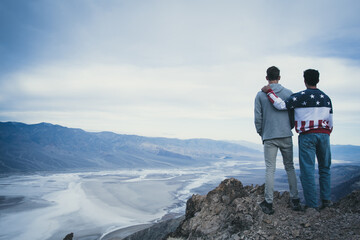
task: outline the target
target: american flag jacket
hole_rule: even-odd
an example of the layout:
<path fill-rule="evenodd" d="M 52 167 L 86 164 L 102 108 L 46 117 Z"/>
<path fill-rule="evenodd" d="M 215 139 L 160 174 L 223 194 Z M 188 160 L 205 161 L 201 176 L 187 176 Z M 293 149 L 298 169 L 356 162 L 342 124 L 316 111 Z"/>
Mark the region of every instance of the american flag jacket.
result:
<path fill-rule="evenodd" d="M 293 111 L 294 124 L 296 132 L 301 134 L 306 133 L 326 133 L 330 135 L 333 129 L 333 112 L 331 100 L 325 93 L 318 89 L 308 89 L 294 94 L 284 101 L 280 98 L 270 89 L 267 93 L 268 98 L 273 104 L 273 106 L 279 110 L 286 110 Z"/>

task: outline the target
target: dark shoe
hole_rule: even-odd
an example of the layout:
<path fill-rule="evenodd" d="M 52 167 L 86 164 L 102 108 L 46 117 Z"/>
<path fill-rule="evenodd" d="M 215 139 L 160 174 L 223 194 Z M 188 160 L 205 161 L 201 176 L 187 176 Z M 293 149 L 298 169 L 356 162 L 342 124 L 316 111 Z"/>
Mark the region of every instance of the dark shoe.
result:
<path fill-rule="evenodd" d="M 273 207 L 272 209 L 273 204 L 271 203 L 267 203 L 265 199 L 264 201 L 260 203 L 260 206 L 263 212 L 267 214 L 272 215 L 274 212 Z"/>
<path fill-rule="evenodd" d="M 322 200 L 322 205 L 320 209 L 329 208 L 327 207 L 332 207 L 333 205 L 332 201 L 330 200 Z"/>
<path fill-rule="evenodd" d="M 296 211 L 300 211 L 302 210 L 300 202 L 300 199 L 298 198 L 296 199 L 291 199 L 290 203 L 292 210 Z"/>

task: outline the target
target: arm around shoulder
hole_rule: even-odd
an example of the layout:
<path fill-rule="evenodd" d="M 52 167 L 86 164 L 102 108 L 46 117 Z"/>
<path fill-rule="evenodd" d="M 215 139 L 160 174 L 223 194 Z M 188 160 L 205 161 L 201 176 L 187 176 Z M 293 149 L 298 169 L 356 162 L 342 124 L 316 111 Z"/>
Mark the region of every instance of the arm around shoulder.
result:
<path fill-rule="evenodd" d="M 271 102 L 276 109 L 281 110 L 287 110 L 286 104 L 284 100 L 277 96 L 270 87 L 271 86 L 264 86 L 262 89 L 262 91 L 266 93 L 269 101 Z"/>

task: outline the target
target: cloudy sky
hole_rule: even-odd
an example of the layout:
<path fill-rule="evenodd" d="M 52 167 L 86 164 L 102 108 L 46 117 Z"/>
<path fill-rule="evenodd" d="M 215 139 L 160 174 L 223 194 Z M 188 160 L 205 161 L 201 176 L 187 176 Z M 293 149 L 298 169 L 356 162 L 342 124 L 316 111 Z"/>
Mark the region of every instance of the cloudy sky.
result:
<path fill-rule="evenodd" d="M 360 1 L 354 0 L 332 1 L 289 1 L 285 0 L 271 1 L 156 0 L 97 0 L 31 0 L 1 0 L 0 5 L 0 121 L 17 121 L 28 123 L 46 122 L 93 131 L 112 131 L 117 133 L 176 138 L 206 138 L 226 140 L 245 140 L 262 143 L 254 128 L 253 111 L 255 95 L 266 82 L 265 77 L 267 67 L 274 65 L 281 69 L 281 83 L 295 92 L 304 89 L 302 74 L 305 69 L 314 68 L 320 70 L 320 83 L 318 87 L 332 98 L 334 110 L 334 130 L 331 138 L 332 144 L 349 144 L 360 145 L 360 96 L 358 92 L 360 84 Z"/>

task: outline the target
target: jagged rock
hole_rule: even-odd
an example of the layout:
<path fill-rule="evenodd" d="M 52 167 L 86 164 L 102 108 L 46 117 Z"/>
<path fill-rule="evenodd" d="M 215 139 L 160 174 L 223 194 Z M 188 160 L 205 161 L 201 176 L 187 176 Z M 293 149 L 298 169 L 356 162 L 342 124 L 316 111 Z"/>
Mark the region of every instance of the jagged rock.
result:
<path fill-rule="evenodd" d="M 242 201 L 250 201 L 246 198 L 249 194 L 249 191 L 243 187 L 242 183 L 233 178 L 224 180 L 217 188 L 211 191 L 205 196 L 193 195 L 188 201 L 186 206 L 191 208 L 189 210 L 187 207 L 185 220 L 177 230 L 177 234 L 173 236 L 180 236 L 194 239 L 205 236 L 215 235 L 219 238 L 228 239 L 232 234 L 242 230 L 248 229 L 253 223 L 253 212 L 249 206 L 243 208 Z M 245 214 L 236 214 L 236 212 L 241 212 Z"/>
<path fill-rule="evenodd" d="M 263 200 L 264 190 L 264 185 L 260 186 L 243 186 L 241 182 L 233 178 L 225 180 L 215 189 L 207 194 L 206 196 L 194 195 L 188 200 L 185 219 L 178 227 L 175 232 L 171 233 L 166 239 L 209 240 L 228 239 L 232 240 L 247 239 L 349 239 L 360 239 L 360 191 L 355 191 L 332 207 L 324 209 L 319 212 L 313 209 L 307 209 L 306 211 L 298 212 L 291 210 L 289 203 L 289 193 L 285 191 L 282 195 L 278 192 L 274 192 L 274 205 L 275 213 L 272 215 L 266 215 L 260 210 L 259 203 Z"/>
<path fill-rule="evenodd" d="M 202 204 L 205 199 L 205 196 L 198 195 L 194 195 L 187 201 L 186 206 L 186 212 L 185 217 L 186 219 L 190 219 L 190 218 L 194 217 L 195 213 L 199 212 L 201 209 Z"/>
<path fill-rule="evenodd" d="M 72 233 L 68 234 L 67 234 L 63 240 L 73 240 L 73 238 L 74 234 Z"/>

